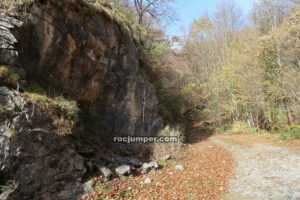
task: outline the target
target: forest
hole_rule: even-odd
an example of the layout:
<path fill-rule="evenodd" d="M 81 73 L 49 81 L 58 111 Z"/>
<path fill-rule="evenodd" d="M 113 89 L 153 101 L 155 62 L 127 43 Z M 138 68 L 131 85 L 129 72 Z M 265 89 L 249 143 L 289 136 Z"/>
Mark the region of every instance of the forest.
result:
<path fill-rule="evenodd" d="M 299 110 L 300 102 L 300 35 L 299 2 L 290 0 L 262 0 L 254 2 L 251 12 L 247 14 L 239 7 L 238 1 L 220 1 L 214 13 L 202 16 L 193 22 L 188 31 L 172 36 L 165 34 L 169 24 L 176 19 L 176 13 L 172 6 L 173 1 L 140 1 L 113 1 L 112 5 L 118 5 L 121 10 L 131 17 L 131 23 L 138 25 L 139 41 L 143 47 L 145 60 L 150 64 L 146 70 L 155 81 L 164 113 L 170 121 L 180 121 L 185 124 L 184 120 L 201 121 L 207 121 L 222 130 L 233 129 L 237 132 L 244 132 L 259 133 L 266 131 L 279 134 L 282 139 L 300 139 L 300 114 Z"/>

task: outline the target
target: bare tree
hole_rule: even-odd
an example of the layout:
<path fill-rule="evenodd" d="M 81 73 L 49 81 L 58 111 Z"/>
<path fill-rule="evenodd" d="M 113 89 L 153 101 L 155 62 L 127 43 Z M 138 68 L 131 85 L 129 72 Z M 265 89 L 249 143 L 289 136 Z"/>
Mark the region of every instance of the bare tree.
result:
<path fill-rule="evenodd" d="M 268 32 L 275 27 L 279 26 L 281 24 L 284 17 L 289 11 L 291 6 L 295 4 L 299 3 L 299 0 L 292 1 L 286 0 L 260 0 L 254 3 L 253 17 L 254 21 L 259 31 L 263 33 L 267 33 Z"/>
<path fill-rule="evenodd" d="M 147 17 L 147 15 L 154 19 L 158 21 L 162 20 L 171 19 L 172 17 L 173 8 L 172 10 L 171 7 L 171 3 L 173 3 L 173 0 L 133 0 L 135 10 L 138 16 L 138 19 L 139 25 L 144 25 L 145 17 Z"/>
<path fill-rule="evenodd" d="M 243 14 L 242 9 L 233 1 L 223 0 L 218 4 L 217 9 L 213 17 L 213 21 L 219 28 L 222 33 L 231 33 L 239 30 L 242 26 L 243 22 L 242 18 Z"/>
<path fill-rule="evenodd" d="M 215 25 L 216 29 L 216 33 L 220 42 L 222 51 L 221 55 L 221 59 L 223 63 L 223 65 L 226 64 L 226 60 L 230 46 L 235 37 L 234 37 L 236 33 L 237 32 L 242 28 L 243 22 L 243 13 L 241 8 L 233 1 L 226 0 L 222 0 L 218 5 L 216 11 L 212 17 L 212 20 Z"/>

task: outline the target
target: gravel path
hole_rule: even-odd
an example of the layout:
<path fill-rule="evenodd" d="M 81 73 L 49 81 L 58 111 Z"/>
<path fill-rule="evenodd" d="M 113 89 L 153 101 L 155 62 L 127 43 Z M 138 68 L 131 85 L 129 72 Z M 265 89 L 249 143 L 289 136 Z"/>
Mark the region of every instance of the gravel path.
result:
<path fill-rule="evenodd" d="M 236 161 L 235 177 L 231 179 L 228 193 L 225 195 L 224 200 L 300 200 L 300 150 L 296 150 L 270 144 L 251 142 L 250 140 L 238 139 L 233 136 L 217 136 L 210 139 L 225 148 L 232 153 Z"/>

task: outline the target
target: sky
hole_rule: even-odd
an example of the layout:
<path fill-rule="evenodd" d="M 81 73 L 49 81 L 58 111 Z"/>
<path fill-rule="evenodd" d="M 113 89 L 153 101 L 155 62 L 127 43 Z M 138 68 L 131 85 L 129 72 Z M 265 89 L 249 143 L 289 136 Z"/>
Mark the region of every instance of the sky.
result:
<path fill-rule="evenodd" d="M 188 31 L 190 24 L 196 19 L 207 14 L 213 14 L 216 9 L 217 5 L 220 0 L 175 0 L 175 6 L 177 13 L 178 17 L 178 20 L 167 27 L 167 34 L 172 35 L 181 35 L 185 32 L 182 31 Z M 245 13 L 249 13 L 252 7 L 252 4 L 253 0 L 235 0 L 235 1 L 242 9 Z"/>

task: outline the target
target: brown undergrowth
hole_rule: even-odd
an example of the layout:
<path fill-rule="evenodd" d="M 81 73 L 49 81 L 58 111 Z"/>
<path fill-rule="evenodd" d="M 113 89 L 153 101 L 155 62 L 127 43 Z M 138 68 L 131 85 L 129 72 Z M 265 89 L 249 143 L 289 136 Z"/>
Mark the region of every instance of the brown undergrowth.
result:
<path fill-rule="evenodd" d="M 95 192 L 91 195 L 86 196 L 80 200 L 116 199 L 141 199 L 145 200 L 160 199 L 170 200 L 193 199 L 198 199 L 213 200 L 220 199 L 225 194 L 229 179 L 232 177 L 232 173 L 234 166 L 234 161 L 230 153 L 221 147 L 205 139 L 191 144 L 187 144 L 182 152 L 183 158 L 177 161 L 173 160 L 162 162 L 163 168 L 155 172 L 151 172 L 145 175 L 139 175 L 132 178 L 116 178 L 108 182 L 103 181 L 102 177 L 95 177 Z M 185 167 L 184 171 L 175 170 L 175 165 L 179 164 Z M 153 181 L 149 184 L 142 184 L 147 177 Z"/>

